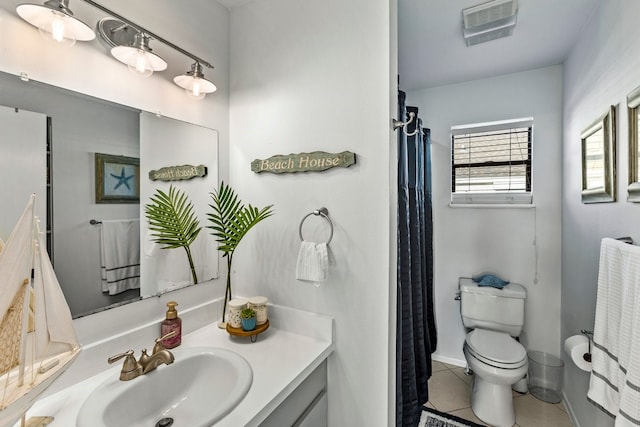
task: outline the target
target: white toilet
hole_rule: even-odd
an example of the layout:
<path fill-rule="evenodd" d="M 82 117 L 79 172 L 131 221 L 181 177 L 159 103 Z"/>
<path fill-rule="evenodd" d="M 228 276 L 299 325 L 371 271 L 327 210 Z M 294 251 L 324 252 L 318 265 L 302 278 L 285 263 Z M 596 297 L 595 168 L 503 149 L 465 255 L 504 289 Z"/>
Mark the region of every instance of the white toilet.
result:
<path fill-rule="evenodd" d="M 471 398 L 472 410 L 479 419 L 493 426 L 502 427 L 513 426 L 515 419 L 511 386 L 523 378 L 527 372 L 528 364 L 526 349 L 513 337 L 518 337 L 522 330 L 524 319 L 524 304 L 526 297 L 526 290 L 522 285 L 510 283 L 501 289 L 490 287 L 482 287 L 468 278 L 459 278 L 459 284 L 461 307 L 461 314 L 464 326 L 470 330 L 466 336 L 463 348 L 468 367 L 473 371 L 474 377 Z"/>

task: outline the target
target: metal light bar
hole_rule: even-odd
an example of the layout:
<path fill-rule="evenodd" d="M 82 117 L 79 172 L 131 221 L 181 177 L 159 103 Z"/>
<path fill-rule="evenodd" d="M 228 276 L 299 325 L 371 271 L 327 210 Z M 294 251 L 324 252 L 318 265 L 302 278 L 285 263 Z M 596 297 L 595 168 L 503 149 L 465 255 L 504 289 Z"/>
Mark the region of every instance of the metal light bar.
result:
<path fill-rule="evenodd" d="M 133 27 L 139 31 L 177 51 L 199 63 L 208 67 L 209 68 L 214 68 L 212 64 L 205 60 L 187 51 L 163 38 L 143 27 L 135 23 L 121 15 L 96 2 L 92 0 L 81 0 L 86 3 Z"/>

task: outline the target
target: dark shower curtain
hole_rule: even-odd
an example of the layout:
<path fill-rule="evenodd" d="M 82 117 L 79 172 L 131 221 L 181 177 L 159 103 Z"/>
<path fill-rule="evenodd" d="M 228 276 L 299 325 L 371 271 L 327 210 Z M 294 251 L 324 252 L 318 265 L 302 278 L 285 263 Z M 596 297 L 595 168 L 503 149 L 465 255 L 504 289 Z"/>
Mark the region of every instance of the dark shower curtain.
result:
<path fill-rule="evenodd" d="M 402 121 L 406 121 L 408 112 L 414 112 L 416 119 L 403 130 L 398 129 L 398 248 L 397 281 L 397 331 L 396 354 L 396 426 L 417 426 L 421 415 L 421 406 L 428 401 L 428 388 L 427 383 L 432 371 L 431 356 L 437 344 L 433 304 L 433 266 L 430 137 L 430 129 L 422 129 L 417 107 L 405 107 L 405 92 L 399 92 L 399 107 L 398 116 Z M 410 134 L 416 130 L 416 125 L 419 131 L 413 136 L 406 136 L 405 131 Z"/>

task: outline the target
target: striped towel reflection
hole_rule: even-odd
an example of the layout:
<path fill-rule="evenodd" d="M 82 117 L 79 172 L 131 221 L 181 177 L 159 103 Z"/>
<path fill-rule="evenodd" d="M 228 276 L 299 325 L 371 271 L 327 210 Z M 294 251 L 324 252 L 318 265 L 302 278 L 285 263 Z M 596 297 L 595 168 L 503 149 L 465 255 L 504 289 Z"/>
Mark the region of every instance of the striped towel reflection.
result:
<path fill-rule="evenodd" d="M 130 289 L 140 289 L 140 223 L 138 218 L 131 220 L 103 220 L 101 227 L 101 268 L 102 292 L 114 295 Z"/>

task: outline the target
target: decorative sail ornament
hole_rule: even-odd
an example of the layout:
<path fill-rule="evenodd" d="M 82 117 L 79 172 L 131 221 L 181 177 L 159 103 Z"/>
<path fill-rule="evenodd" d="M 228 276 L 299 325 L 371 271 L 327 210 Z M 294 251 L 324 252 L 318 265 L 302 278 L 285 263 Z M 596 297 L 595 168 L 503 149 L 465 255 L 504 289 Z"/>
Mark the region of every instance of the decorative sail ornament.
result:
<path fill-rule="evenodd" d="M 34 215 L 35 195 L 32 195 L 24 213 L 15 227 L 0 255 L 0 342 L 6 343 L 0 350 L 0 426 L 10 425 L 21 417 L 41 394 L 68 366 L 80 352 L 71 314 L 61 290 L 45 248 L 43 235 L 39 230 L 38 222 Z"/>

